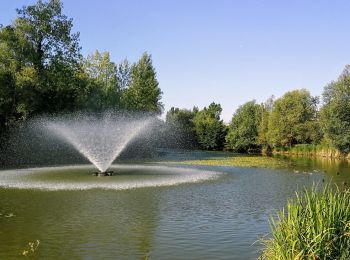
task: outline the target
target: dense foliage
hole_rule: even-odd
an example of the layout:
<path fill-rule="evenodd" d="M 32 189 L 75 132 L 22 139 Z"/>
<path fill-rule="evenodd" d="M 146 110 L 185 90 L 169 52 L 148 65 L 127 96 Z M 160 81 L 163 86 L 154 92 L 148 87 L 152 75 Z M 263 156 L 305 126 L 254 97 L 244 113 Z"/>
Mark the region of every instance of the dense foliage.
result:
<path fill-rule="evenodd" d="M 195 132 L 197 136 L 198 142 L 202 149 L 215 150 L 222 149 L 224 145 L 225 136 L 227 131 L 225 126 L 222 120 L 220 120 L 220 116 L 222 109 L 220 105 L 213 102 L 208 107 L 204 107 L 204 109 L 197 112 L 193 120 Z"/>
<path fill-rule="evenodd" d="M 268 132 L 267 132 L 269 143 L 273 146 L 287 146 L 291 147 L 293 144 L 304 143 L 311 143 L 319 141 L 320 135 L 318 131 L 319 127 L 317 119 L 317 109 L 318 99 L 311 96 L 307 90 L 303 89 L 301 90 L 295 90 L 287 93 L 279 99 L 275 100 L 269 119 L 268 128 Z"/>
<path fill-rule="evenodd" d="M 121 96 L 122 94 L 117 74 L 117 64 L 116 64 L 110 60 L 110 56 L 108 52 L 101 53 L 96 50 L 94 54 L 89 55 L 81 60 L 81 67 L 82 69 L 79 75 L 80 79 L 84 82 L 83 86 L 87 94 L 85 95 L 81 95 L 79 102 L 83 107 L 84 109 L 99 110 L 110 108 L 116 108 L 121 107 Z"/>
<path fill-rule="evenodd" d="M 254 101 L 250 101 L 239 107 L 233 116 L 230 124 L 228 129 L 228 133 L 226 137 L 227 146 L 231 149 L 238 152 L 246 152 L 250 149 L 258 147 L 258 128 L 261 118 L 261 106 Z"/>
<path fill-rule="evenodd" d="M 160 100 L 162 93 L 158 86 L 158 82 L 156 78 L 156 73 L 154 68 L 152 62 L 151 56 L 145 53 L 138 62 L 131 66 L 129 87 L 125 89 L 123 100 L 126 108 L 130 110 L 147 111 L 156 112 L 161 113 L 163 106 Z"/>
<path fill-rule="evenodd" d="M 287 209 L 279 212 L 277 221 L 273 219 L 271 225 L 272 233 L 272 238 L 264 241 L 265 247 L 261 259 L 350 259 L 350 190 L 341 191 L 338 189 L 334 190 L 327 186 L 320 193 L 314 187 L 311 191 L 305 190 L 301 195 L 297 194 L 296 200 L 290 200 L 287 205 Z"/>
<path fill-rule="evenodd" d="M 212 150 L 218 150 L 223 148 L 226 134 L 226 128 L 219 116 L 221 115 L 222 109 L 220 105 L 213 102 L 207 107 L 205 107 L 201 110 L 194 106 L 193 110 L 181 109 L 172 107 L 166 114 L 166 122 L 168 127 L 171 128 L 172 136 L 180 146 L 186 145 L 187 148 L 198 148 Z"/>
<path fill-rule="evenodd" d="M 324 99 L 324 105 L 321 111 L 321 117 L 323 130 L 327 139 L 338 149 L 343 152 L 348 153 L 350 152 L 350 66 L 347 66 L 342 74 L 337 81 L 331 83 L 326 87 L 323 95 Z"/>
<path fill-rule="evenodd" d="M 266 102 L 261 104 L 260 121 L 258 127 L 258 144 L 261 148 L 263 153 L 266 154 L 271 152 L 271 147 L 269 143 L 268 131 L 269 129 L 269 119 L 273 106 L 273 96 L 271 96 Z"/>
<path fill-rule="evenodd" d="M 173 139 L 170 143 L 174 144 L 174 146 L 181 148 L 194 148 L 198 147 L 197 139 L 195 129 L 194 122 L 193 120 L 198 110 L 196 107 L 191 110 L 185 109 L 181 109 L 172 107 L 166 114 L 166 119 L 167 127 L 170 128 L 171 136 L 169 133 L 168 137 Z"/>
<path fill-rule="evenodd" d="M 12 24 L 1 28 L 0 33 L 0 101 L 0 124 L 3 126 L 11 122 L 28 117 L 32 114 L 43 111 L 48 112 L 71 110 L 75 105 L 78 94 L 74 75 L 77 73 L 80 53 L 79 40 L 79 35 L 72 33 L 72 20 L 62 14 L 62 4 L 58 1 L 51 1 L 47 3 L 40 1 L 35 5 L 27 6 L 17 10 L 18 16 Z"/>
<path fill-rule="evenodd" d="M 58 0 L 52 0 L 45 2 L 40 0 L 34 5 L 29 5 L 17 10 L 18 15 L 12 24 L 0 27 L 0 129 L 9 126 L 13 123 L 41 113 L 52 113 L 85 109 L 89 110 L 120 109 L 139 110 L 158 113 L 162 110 L 163 106 L 160 101 L 162 93 L 159 87 L 150 54 L 144 53 L 139 61 L 130 65 L 126 59 L 119 64 L 112 62 L 108 52 L 101 53 L 97 51 L 85 58 L 80 54 L 79 33 L 72 33 L 73 21 L 62 13 L 62 3 Z"/>

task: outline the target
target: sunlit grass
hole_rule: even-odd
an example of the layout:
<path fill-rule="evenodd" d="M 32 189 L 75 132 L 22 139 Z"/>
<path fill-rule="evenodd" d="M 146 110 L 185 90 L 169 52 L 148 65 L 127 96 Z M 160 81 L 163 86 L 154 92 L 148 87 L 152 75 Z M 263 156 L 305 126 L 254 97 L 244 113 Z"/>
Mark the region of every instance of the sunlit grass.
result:
<path fill-rule="evenodd" d="M 220 166 L 225 166 L 246 167 L 269 168 L 277 169 L 280 168 L 288 168 L 289 164 L 288 162 L 278 158 L 259 156 L 235 156 L 233 157 L 221 158 L 197 160 L 180 161 L 179 163 L 184 164 L 197 165 Z"/>
<path fill-rule="evenodd" d="M 337 188 L 333 189 L 328 185 L 319 192 L 314 186 L 311 190 L 305 190 L 300 194 L 297 193 L 296 199 L 288 200 L 287 208 L 280 211 L 277 218 L 271 220 L 271 226 L 272 238 L 263 241 L 265 248 L 261 257 L 263 259 L 346 259 L 350 259 L 350 190 L 341 191 Z"/>

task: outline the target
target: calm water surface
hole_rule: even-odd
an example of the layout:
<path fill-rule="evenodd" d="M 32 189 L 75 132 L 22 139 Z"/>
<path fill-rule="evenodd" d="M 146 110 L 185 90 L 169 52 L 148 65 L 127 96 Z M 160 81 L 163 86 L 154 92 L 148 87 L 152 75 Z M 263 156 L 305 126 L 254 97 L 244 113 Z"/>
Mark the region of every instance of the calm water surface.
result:
<path fill-rule="evenodd" d="M 281 170 L 247 168 L 190 166 L 200 170 L 190 173 L 196 175 L 203 171 L 213 171 L 217 176 L 212 179 L 204 178 L 196 182 L 175 183 L 171 186 L 145 187 L 121 190 L 94 188 L 87 190 L 48 190 L 0 188 L 0 259 L 20 259 L 22 252 L 30 241 L 41 240 L 36 255 L 38 259 L 144 259 L 148 257 L 152 259 L 256 259 L 262 247 L 258 240 L 269 232 L 269 216 L 285 205 L 287 198 L 293 196 L 295 191 L 313 183 L 332 180 L 340 185 L 345 181 L 350 184 L 350 168 L 348 164 L 334 161 L 290 158 L 291 169 Z M 150 170 L 133 169 L 123 171 L 122 176 L 112 177 L 112 181 L 133 181 L 164 178 L 177 178 L 180 170 L 161 170 L 154 173 Z M 46 178 L 51 181 L 60 182 L 61 176 L 74 182 L 86 181 L 93 177 L 85 170 L 64 170 L 48 173 L 45 178 L 45 172 L 25 178 L 40 180 Z M 98 182 L 105 182 L 105 180 L 92 179 Z M 162 177 L 162 171 L 169 177 Z"/>

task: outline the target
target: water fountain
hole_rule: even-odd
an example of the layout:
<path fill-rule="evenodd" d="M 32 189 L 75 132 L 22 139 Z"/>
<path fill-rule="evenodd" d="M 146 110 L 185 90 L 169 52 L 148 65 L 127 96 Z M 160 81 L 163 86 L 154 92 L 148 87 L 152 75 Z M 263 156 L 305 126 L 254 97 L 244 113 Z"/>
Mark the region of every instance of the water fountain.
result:
<path fill-rule="evenodd" d="M 67 142 L 72 145 L 75 149 L 88 159 L 99 171 L 94 174 L 98 176 L 110 176 L 113 172 L 107 170 L 114 161 L 131 141 L 142 133 L 145 135 L 154 121 L 154 117 L 148 116 L 117 114 L 109 112 L 101 115 L 76 115 L 73 117 L 55 118 L 47 119 L 42 122 L 43 127 L 47 128 L 49 132 L 62 140 Z"/>
<path fill-rule="evenodd" d="M 151 149 L 148 142 L 152 137 L 157 136 L 154 132 L 157 121 L 155 117 L 150 115 L 140 114 L 105 112 L 97 114 L 78 113 L 55 116 L 40 117 L 28 123 L 27 127 L 23 127 L 22 135 L 14 136 L 13 139 L 20 142 L 12 142 L 12 157 L 18 158 L 26 162 L 17 165 L 24 165 L 25 168 L 0 170 L 0 187 L 22 189 L 67 190 L 106 189 L 120 190 L 146 187 L 169 186 L 185 183 L 192 183 L 217 178 L 218 174 L 211 171 L 182 167 L 162 162 L 146 163 L 131 161 L 116 164 L 112 164 L 131 143 L 135 145 L 137 141 L 147 148 L 147 152 Z M 77 163 L 65 161 L 70 157 L 66 150 L 71 147 L 85 157 L 92 165 L 81 164 L 81 158 Z M 113 176 L 112 178 L 90 178 L 92 172 L 97 176 Z M 43 163 L 32 163 L 36 157 Z M 59 161 L 64 163 L 56 163 L 56 157 L 61 157 Z M 138 151 L 143 151 L 142 147 L 137 147 Z M 35 167 L 26 167 L 31 165 Z"/>

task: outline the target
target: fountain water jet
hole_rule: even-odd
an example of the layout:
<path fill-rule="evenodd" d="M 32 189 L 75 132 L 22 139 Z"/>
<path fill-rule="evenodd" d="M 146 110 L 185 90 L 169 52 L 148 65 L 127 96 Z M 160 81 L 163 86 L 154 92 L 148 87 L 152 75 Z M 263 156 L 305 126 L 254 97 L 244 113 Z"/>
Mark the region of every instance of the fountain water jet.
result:
<path fill-rule="evenodd" d="M 151 125 L 154 118 L 149 116 L 127 116 L 108 112 L 98 116 L 76 115 L 72 117 L 64 118 L 52 118 L 44 121 L 44 126 L 51 133 L 70 144 L 91 162 L 102 174 L 96 173 L 95 175 L 99 176 L 103 175 L 110 176 L 113 172 L 106 172 L 109 167 L 131 141 L 142 133 L 145 133 Z"/>

